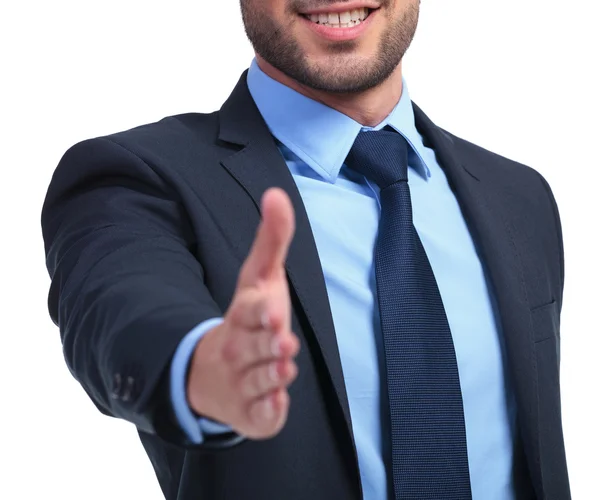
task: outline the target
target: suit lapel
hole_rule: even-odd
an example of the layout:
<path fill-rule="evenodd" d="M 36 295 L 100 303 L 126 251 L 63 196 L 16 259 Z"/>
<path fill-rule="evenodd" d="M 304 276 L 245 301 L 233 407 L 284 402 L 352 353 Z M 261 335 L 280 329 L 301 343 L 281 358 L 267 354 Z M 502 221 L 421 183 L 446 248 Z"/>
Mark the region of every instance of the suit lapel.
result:
<path fill-rule="evenodd" d="M 296 221 L 296 231 L 288 254 L 286 268 L 294 306 L 299 305 L 308 321 L 314 337 L 308 336 L 307 341 L 311 347 L 316 343 L 317 350 L 321 355 L 344 418 L 348 437 L 353 441 L 349 407 L 333 321 L 320 260 L 304 205 L 294 180 L 247 88 L 245 72 L 233 92 L 220 111 L 220 129 L 219 140 L 244 147 L 221 163 L 244 189 L 252 200 L 256 210 L 255 224 L 237 228 L 241 238 L 247 242 L 249 247 L 254 238 L 256 229 L 260 219 L 260 201 L 264 192 L 271 187 L 280 187 L 289 195 L 295 211 Z"/>
<path fill-rule="evenodd" d="M 536 374 L 534 345 L 531 339 L 532 334 L 530 309 L 525 288 L 522 265 L 510 226 L 504 218 L 506 201 L 490 182 L 486 182 L 484 174 L 476 165 L 469 165 L 469 157 L 460 157 L 451 136 L 433 124 L 418 107 L 414 104 L 415 116 L 418 129 L 435 153 L 454 191 L 486 267 L 494 289 L 507 352 L 509 373 L 516 395 L 519 417 L 519 424 L 530 473 L 538 498 L 543 498 L 542 483 L 539 455 Z"/>

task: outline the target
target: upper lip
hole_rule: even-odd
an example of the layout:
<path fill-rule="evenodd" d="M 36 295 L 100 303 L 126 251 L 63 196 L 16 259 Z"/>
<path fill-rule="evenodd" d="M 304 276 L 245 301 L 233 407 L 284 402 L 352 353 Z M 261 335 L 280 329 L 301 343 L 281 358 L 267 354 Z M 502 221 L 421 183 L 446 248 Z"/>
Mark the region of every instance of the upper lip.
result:
<path fill-rule="evenodd" d="M 323 7 L 302 12 L 300 13 L 304 15 L 345 12 L 357 9 L 363 8 L 367 8 L 371 10 L 375 10 L 381 6 L 375 2 L 366 1 L 362 0 L 357 0 L 348 2 L 328 5 Z"/>

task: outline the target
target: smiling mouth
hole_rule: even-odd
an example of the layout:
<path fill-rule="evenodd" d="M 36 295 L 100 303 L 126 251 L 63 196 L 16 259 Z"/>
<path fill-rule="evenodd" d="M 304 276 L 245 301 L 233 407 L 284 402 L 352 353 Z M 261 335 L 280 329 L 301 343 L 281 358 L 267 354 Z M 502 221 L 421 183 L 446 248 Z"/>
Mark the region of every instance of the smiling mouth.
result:
<path fill-rule="evenodd" d="M 369 8 L 360 8 L 343 12 L 312 14 L 301 14 L 307 19 L 313 23 L 333 28 L 349 28 L 357 26 L 367 19 L 374 10 Z"/>

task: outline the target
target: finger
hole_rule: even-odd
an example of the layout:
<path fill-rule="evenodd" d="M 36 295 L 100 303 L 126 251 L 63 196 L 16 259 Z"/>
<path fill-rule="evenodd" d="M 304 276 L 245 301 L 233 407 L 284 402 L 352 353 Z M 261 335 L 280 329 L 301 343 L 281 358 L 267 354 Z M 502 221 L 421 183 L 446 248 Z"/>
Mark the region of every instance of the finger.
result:
<path fill-rule="evenodd" d="M 250 403 L 248 413 L 253 429 L 251 438 L 258 439 L 266 439 L 275 436 L 283 427 L 287 418 L 290 402 L 289 395 L 286 389 L 280 388 Z"/>
<path fill-rule="evenodd" d="M 286 387 L 296 378 L 298 371 L 296 363 L 289 359 L 284 359 L 261 364 L 253 367 L 244 372 L 240 380 L 240 392 L 242 397 L 246 400 L 251 400 L 259 398 L 276 389 L 282 387 Z"/>
<path fill-rule="evenodd" d="M 255 332 L 250 332 L 242 330 L 238 333 L 233 335 L 228 339 L 223 348 L 223 357 L 225 362 L 229 363 L 232 368 L 235 372 L 241 372 L 254 365 L 277 359 L 281 353 L 280 349 L 279 342 L 275 340 L 275 336 L 272 331 L 263 330 Z"/>
<path fill-rule="evenodd" d="M 254 288 L 246 288 L 238 292 L 229 310 L 227 315 L 231 325 L 235 330 L 243 330 L 248 331 L 261 330 L 265 330 L 269 328 L 269 321 L 270 315 L 268 311 L 269 307 L 269 296 L 268 292 Z"/>
<path fill-rule="evenodd" d="M 275 332 L 289 329 L 291 324 L 291 307 L 287 282 L 282 281 L 266 287 L 256 288 L 252 287 L 242 289 L 237 292 L 233 302 L 228 311 L 227 316 L 233 329 L 251 330 L 268 329 Z"/>
<path fill-rule="evenodd" d="M 244 264 L 238 282 L 239 287 L 254 286 L 260 281 L 281 275 L 283 270 L 289 246 L 292 240 L 295 227 L 294 212 L 290 199 L 284 191 L 278 188 L 271 188 L 264 193 L 261 205 L 262 219 L 249 255 Z"/>
<path fill-rule="evenodd" d="M 290 331 L 282 334 L 276 334 L 273 341 L 271 343 L 272 349 L 277 351 L 279 353 L 279 357 L 283 359 L 289 359 L 294 358 L 298 355 L 300 348 L 300 342 L 296 334 Z"/>
<path fill-rule="evenodd" d="M 269 299 L 266 303 L 266 307 L 264 313 L 261 318 L 262 325 L 276 333 L 283 333 L 291 330 L 291 303 L 287 279 L 273 281 L 268 289 L 269 295 Z"/>
<path fill-rule="evenodd" d="M 228 363 L 235 372 L 242 372 L 256 365 L 279 359 L 289 359 L 294 357 L 298 354 L 300 347 L 300 342 L 296 335 L 290 331 L 279 333 L 275 333 L 269 330 L 263 330 L 255 332 L 242 331 L 237 335 L 232 335 L 225 344 L 223 350 L 223 360 Z"/>

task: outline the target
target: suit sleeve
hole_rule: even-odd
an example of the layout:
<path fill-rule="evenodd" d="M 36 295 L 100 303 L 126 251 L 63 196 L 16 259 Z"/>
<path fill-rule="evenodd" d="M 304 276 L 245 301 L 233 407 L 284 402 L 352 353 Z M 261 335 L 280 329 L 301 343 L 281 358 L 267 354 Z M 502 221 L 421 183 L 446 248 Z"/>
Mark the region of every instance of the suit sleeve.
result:
<path fill-rule="evenodd" d="M 194 238 L 189 218 L 177 195 L 164 178 L 142 159 L 107 137 L 80 143 L 65 153 L 54 173 L 43 205 L 41 218 L 47 268 L 51 278 L 48 305 L 51 318 L 59 327 L 66 362 L 71 372 L 102 413 L 134 423 L 142 432 L 155 434 L 176 445 L 194 446 L 177 424 L 169 391 L 169 372 L 173 356 L 182 339 L 203 321 L 223 315 L 204 284 L 204 270 L 192 252 Z"/>

